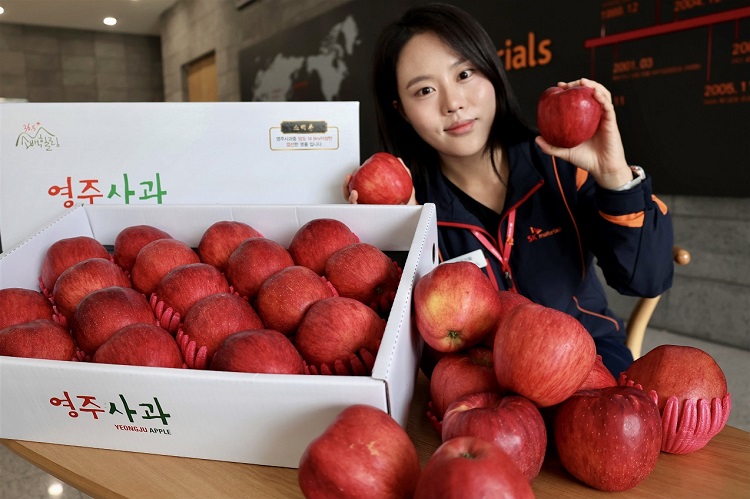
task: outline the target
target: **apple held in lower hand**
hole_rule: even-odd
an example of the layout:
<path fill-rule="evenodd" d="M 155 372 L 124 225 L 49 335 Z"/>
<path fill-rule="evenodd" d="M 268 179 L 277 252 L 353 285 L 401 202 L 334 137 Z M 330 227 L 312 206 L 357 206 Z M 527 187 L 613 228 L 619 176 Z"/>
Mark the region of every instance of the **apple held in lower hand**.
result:
<path fill-rule="evenodd" d="M 411 176 L 405 166 L 394 156 L 385 152 L 378 152 L 369 157 L 353 175 L 350 180 L 348 186 L 350 191 L 357 190 L 357 204 L 376 204 L 403 205 L 408 203 L 412 195 L 413 187 Z"/>
<path fill-rule="evenodd" d="M 390 416 L 380 409 L 366 405 L 358 404 L 345 408 L 318 438 L 309 443 L 300 459 L 298 477 L 300 488 L 306 499 L 411 499 L 420 473 L 420 464 L 415 446 L 404 429 Z"/>
<path fill-rule="evenodd" d="M 528 480 L 507 454 L 496 445 L 486 440 L 469 436 L 463 436 L 451 439 L 441 444 L 428 461 L 419 479 L 414 495 L 414 499 L 460 499 L 469 498 L 516 499 L 535 498 Z"/>
<path fill-rule="evenodd" d="M 634 361 L 628 369 L 620 376 L 619 385 L 636 385 L 648 391 L 652 390 L 658 395 L 658 405 L 662 420 L 662 440 L 661 449 L 666 452 L 681 454 L 692 452 L 705 446 L 725 425 L 731 409 L 731 397 L 728 391 L 726 377 L 717 362 L 707 352 L 694 347 L 674 345 L 660 345 Z"/>
<path fill-rule="evenodd" d="M 469 262 L 453 262 L 442 264 L 420 278 L 416 283 L 413 290 L 413 301 L 417 328 L 424 341 L 436 350 L 443 352 L 454 352 L 477 344 L 496 327 L 500 309 L 500 299 L 489 279 L 479 267 Z"/>
<path fill-rule="evenodd" d="M 519 305 L 498 325 L 493 352 L 495 372 L 500 386 L 530 399 L 539 407 L 546 407 L 560 403 L 578 390 L 591 371 L 596 359 L 596 351 L 593 338 L 578 320 L 566 313 L 534 303 Z"/>
<path fill-rule="evenodd" d="M 615 386 L 597 389 L 578 391 L 557 408 L 554 424 L 555 443 L 562 465 L 574 476 L 590 486 L 603 491 L 624 491 L 636 486 L 653 471 L 660 453 L 661 437 L 661 419 L 654 399 L 643 390 L 632 387 Z"/>
<path fill-rule="evenodd" d="M 450 405 L 445 413 L 442 425 L 442 442 L 461 436 L 473 436 L 492 442 L 503 450 L 518 467 L 530 483 L 536 478 L 540 470 L 545 456 L 547 441 L 545 422 L 536 406 L 530 400 L 518 395 L 502 395 L 496 392 L 483 392 L 466 395 L 458 398 Z"/>
<path fill-rule="evenodd" d="M 545 90 L 539 98 L 537 112 L 537 125 L 542 136 L 549 144 L 557 147 L 568 148 L 574 147 L 592 138 L 598 127 L 601 116 L 601 107 L 593 95 L 593 89 L 581 86 L 566 88 L 556 87 L 551 87 Z"/>

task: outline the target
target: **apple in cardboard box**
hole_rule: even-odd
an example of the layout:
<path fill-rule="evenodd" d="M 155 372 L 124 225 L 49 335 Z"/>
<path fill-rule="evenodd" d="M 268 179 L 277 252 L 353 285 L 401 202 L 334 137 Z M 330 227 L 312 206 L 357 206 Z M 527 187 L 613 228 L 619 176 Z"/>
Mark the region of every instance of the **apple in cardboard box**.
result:
<path fill-rule="evenodd" d="M 347 225 L 339 220 L 327 218 L 319 218 L 307 222 L 296 231 L 289 245 L 288 250 L 296 264 L 310 268 L 319 275 L 324 275 L 326 262 L 331 255 L 342 248 L 360 241 L 357 235 L 353 233 Z"/>
<path fill-rule="evenodd" d="M 368 158 L 352 176 L 348 185 L 349 191 L 357 191 L 357 204 L 373 204 L 404 205 L 408 203 L 413 191 L 413 186 L 411 176 L 406 167 L 394 156 L 385 152 L 377 152 Z"/>
<path fill-rule="evenodd" d="M 595 133 L 598 127 L 601 115 L 601 107 L 593 95 L 593 89 L 581 86 L 576 86 L 565 89 L 560 87 L 551 87 L 546 89 L 539 98 L 537 110 L 537 125 L 542 136 L 550 145 L 565 148 L 572 148 L 590 139 Z"/>
<path fill-rule="evenodd" d="M 246 239 L 252 237 L 262 237 L 261 233 L 246 223 L 237 221 L 225 220 L 216 222 L 204 231 L 197 248 L 197 252 L 202 262 L 214 266 L 224 273 L 229 258 L 233 251 Z"/>
<path fill-rule="evenodd" d="M 255 329 L 236 332 L 228 336 L 217 349 L 210 363 L 210 370 L 254 373 L 285 374 L 304 374 L 305 367 L 303 359 L 289 338 L 277 331 L 266 329 Z"/>
<path fill-rule="evenodd" d="M 653 471 L 660 453 L 661 439 L 661 420 L 654 396 L 634 387 L 617 386 L 578 391 L 558 406 L 554 421 L 554 437 L 558 455 L 563 466 L 574 476 L 591 487 L 605 491 L 623 491 L 635 487 Z"/>
<path fill-rule="evenodd" d="M 178 346 L 171 334 L 156 324 L 136 323 L 124 327 L 116 332 L 96 350 L 93 356 L 93 362 L 98 363 L 126 365 L 150 367 L 183 368 L 184 362 Z"/>
<path fill-rule="evenodd" d="M 266 279 L 284 268 L 293 266 L 294 262 L 287 249 L 277 242 L 267 238 L 259 237 L 253 237 L 245 240 L 238 245 L 227 261 L 225 274 L 228 281 L 235 291 L 252 302 L 255 298 L 260 287 Z"/>
<path fill-rule="evenodd" d="M 144 245 L 138 253 L 131 269 L 130 276 L 133 288 L 139 291 L 148 297 L 156 290 L 160 282 L 171 270 L 182 265 L 199 263 L 200 259 L 197 253 L 188 245 L 182 241 L 170 238 L 165 238 L 152 241 Z"/>
<path fill-rule="evenodd" d="M 497 292 L 484 272 L 472 262 L 461 261 L 441 264 L 420 278 L 416 283 L 413 290 L 413 302 L 417 328 L 424 341 L 437 351 L 444 352 L 454 352 L 477 344 L 496 327 L 500 310 L 500 301 Z"/>
<path fill-rule="evenodd" d="M 147 244 L 155 240 L 162 239 L 170 239 L 173 237 L 166 232 L 153 226 L 144 224 L 125 227 L 120 231 L 116 237 L 113 248 L 113 260 L 117 264 L 125 271 L 129 274 L 141 249 Z"/>
<path fill-rule="evenodd" d="M 416 448 L 405 430 L 389 415 L 380 409 L 361 403 L 344 408 L 322 434 L 308 444 L 300 459 L 298 475 L 299 486 L 306 499 L 361 499 L 366 498 L 389 499 L 411 499 L 421 470 Z"/>
<path fill-rule="evenodd" d="M 442 442 L 461 436 L 473 436 L 489 441 L 500 447 L 514 462 L 530 483 L 537 477 L 544 460 L 547 444 L 547 435 L 544 419 L 535 405 L 524 397 L 516 395 L 502 395 L 496 392 L 482 392 L 465 395 L 455 400 L 446 410 L 442 425 Z"/>
<path fill-rule="evenodd" d="M 486 440 L 469 436 L 464 436 L 451 439 L 441 444 L 429 459 L 419 479 L 414 495 L 414 499 L 448 499 L 485 498 L 528 499 L 535 497 L 528 480 L 507 454 L 496 445 Z"/>
<path fill-rule="evenodd" d="M 579 389 L 590 372 L 596 360 L 596 351 L 593 339 L 580 322 L 570 315 L 552 308 L 534 303 L 529 303 L 515 307 L 506 319 L 500 322 L 496 332 L 493 351 L 495 372 L 500 386 L 530 399 L 539 407 L 546 407 L 560 403 Z"/>
<path fill-rule="evenodd" d="M 54 313 L 52 303 L 41 292 L 23 288 L 15 288 L 10 288 L 0 289 L 0 330 L 12 325 L 28 322 L 38 319 L 47 319 L 52 320 Z"/>
<path fill-rule="evenodd" d="M 731 396 L 728 391 L 726 378 L 721 368 L 712 356 L 699 348 L 676 345 L 659 345 L 635 361 L 620 377 L 619 385 L 635 385 L 649 391 L 653 390 L 658 397 L 658 406 L 662 419 L 662 442 L 661 449 L 666 452 L 681 454 L 690 453 L 703 447 L 724 427 L 731 411 Z"/>
<path fill-rule="evenodd" d="M 77 236 L 61 239 L 52 243 L 46 252 L 42 264 L 40 274 L 40 286 L 45 295 L 51 296 L 56 282 L 59 277 L 66 269 L 79 262 L 92 258 L 110 259 L 110 255 L 104 246 L 94 238 L 87 236 Z"/>
<path fill-rule="evenodd" d="M 47 319 L 37 319 L 32 321 L 9 326 L 0 330 L 0 355 L 5 356 L 42 359 L 69 361 L 74 360 L 76 352 L 76 347 L 72 338 L 65 328 L 57 322 Z"/>

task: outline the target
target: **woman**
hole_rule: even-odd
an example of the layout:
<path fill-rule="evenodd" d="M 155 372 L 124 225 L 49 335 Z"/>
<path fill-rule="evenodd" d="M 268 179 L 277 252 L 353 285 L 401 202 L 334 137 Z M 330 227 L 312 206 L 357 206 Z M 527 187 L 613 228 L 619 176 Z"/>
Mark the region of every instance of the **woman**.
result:
<path fill-rule="evenodd" d="M 665 205 L 652 195 L 651 180 L 640 168 L 631 168 L 626 161 L 610 93 L 599 83 L 584 79 L 558 85 L 564 88 L 580 85 L 592 88 L 603 110 L 600 125 L 593 138 L 569 150 L 552 147 L 523 121 L 490 37 L 474 18 L 454 6 L 435 4 L 413 8 L 382 32 L 374 58 L 373 80 L 380 137 L 384 149 L 402 159 L 414 178 L 415 202 L 436 204 L 441 259 L 461 258 L 479 249 L 487 263 L 486 272 L 496 286 L 523 294 L 535 302 L 563 311 L 579 319 L 593 337 L 606 366 L 617 377 L 634 359 L 624 343 L 625 333 L 622 321 L 609 310 L 603 288 L 596 275 L 593 264 L 598 263 L 609 285 L 624 295 L 655 296 L 670 288 L 673 274 L 671 220 Z M 350 202 L 356 202 L 357 192 L 345 193 Z"/>

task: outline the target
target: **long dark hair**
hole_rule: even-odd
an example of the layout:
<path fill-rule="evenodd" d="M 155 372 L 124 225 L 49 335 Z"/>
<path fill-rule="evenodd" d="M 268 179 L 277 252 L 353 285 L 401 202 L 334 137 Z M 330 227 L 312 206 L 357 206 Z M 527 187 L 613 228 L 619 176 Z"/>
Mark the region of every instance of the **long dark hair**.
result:
<path fill-rule="evenodd" d="M 486 31 L 472 16 L 455 6 L 437 3 L 415 7 L 406 11 L 400 19 L 387 26 L 381 33 L 373 56 L 372 83 L 376 106 L 376 115 L 381 146 L 387 151 L 403 159 L 412 172 L 418 195 L 423 192 L 429 171 L 439 165 L 438 152 L 422 140 L 393 104 L 399 101 L 396 70 L 400 53 L 409 40 L 416 34 L 432 32 L 456 52 L 470 61 L 492 82 L 496 97 L 496 112 L 486 147 L 494 164 L 494 153 L 497 149 L 532 137 L 532 130 L 523 122 L 517 101 L 508 82 L 495 47 Z"/>

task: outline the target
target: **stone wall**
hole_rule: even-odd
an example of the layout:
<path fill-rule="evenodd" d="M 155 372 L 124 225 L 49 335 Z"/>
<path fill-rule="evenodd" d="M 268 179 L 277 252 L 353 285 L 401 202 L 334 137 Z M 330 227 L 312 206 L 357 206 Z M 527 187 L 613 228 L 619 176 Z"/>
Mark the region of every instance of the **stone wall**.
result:
<path fill-rule="evenodd" d="M 10 99 L 25 99 L 31 102 L 147 102 L 164 101 L 160 44 L 159 37 L 151 37 L 1 23 L 0 28 L 0 97 Z"/>

